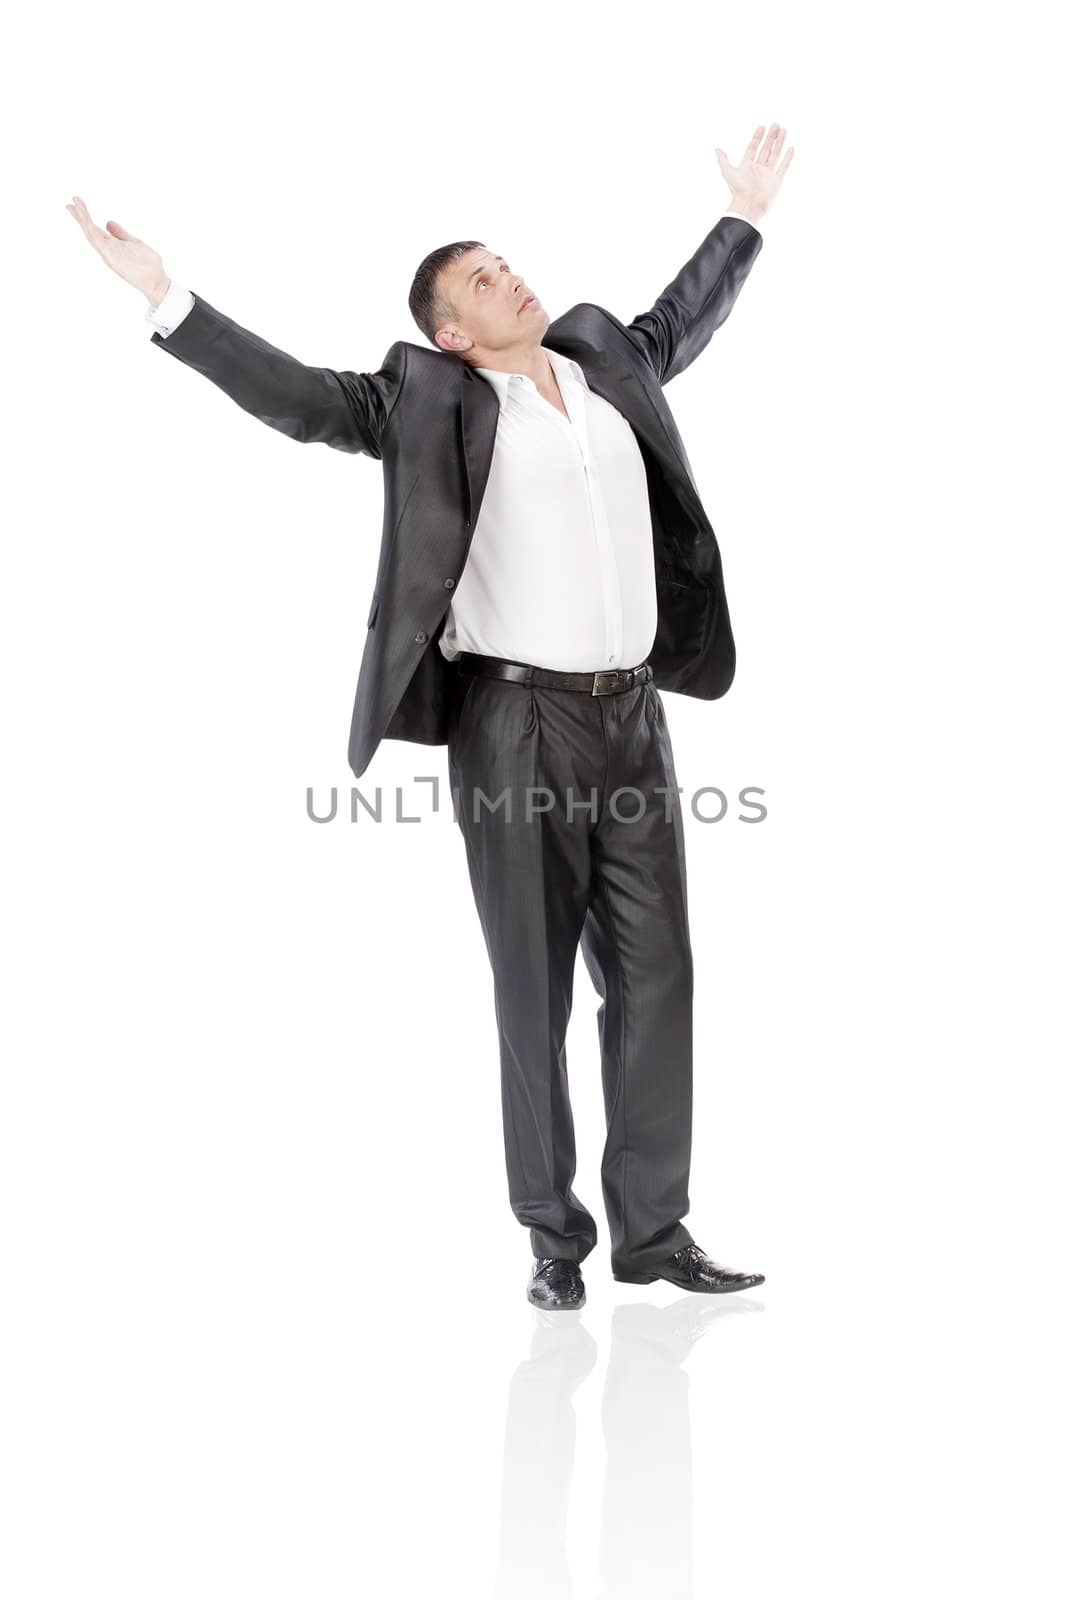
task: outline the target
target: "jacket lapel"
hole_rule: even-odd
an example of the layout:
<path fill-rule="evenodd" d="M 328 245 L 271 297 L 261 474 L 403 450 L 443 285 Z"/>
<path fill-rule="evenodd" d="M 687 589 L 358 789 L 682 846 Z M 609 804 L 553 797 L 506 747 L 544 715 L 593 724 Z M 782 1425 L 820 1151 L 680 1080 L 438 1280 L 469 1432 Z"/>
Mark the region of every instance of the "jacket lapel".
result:
<path fill-rule="evenodd" d="M 493 385 L 464 365 L 460 385 L 461 426 L 466 496 L 466 519 L 471 530 L 477 522 L 492 460 L 499 409 L 499 403 Z"/>
<path fill-rule="evenodd" d="M 549 331 L 544 343 L 572 357 L 581 365 L 590 388 L 610 403 L 624 416 L 640 439 L 657 458 L 672 479 L 676 481 L 680 470 L 681 486 L 698 505 L 698 494 L 684 448 L 661 394 L 608 349 L 587 345 L 575 339 L 561 338 L 557 345 Z"/>
<path fill-rule="evenodd" d="M 611 351 L 549 328 L 543 342 L 550 348 L 571 357 L 581 365 L 590 389 L 618 409 L 676 483 L 680 468 L 681 487 L 698 507 L 698 495 L 684 449 L 674 427 L 667 425 L 651 387 Z M 500 405 L 493 386 L 464 364 L 459 387 L 467 520 L 471 529 L 477 523 L 491 464 Z"/>

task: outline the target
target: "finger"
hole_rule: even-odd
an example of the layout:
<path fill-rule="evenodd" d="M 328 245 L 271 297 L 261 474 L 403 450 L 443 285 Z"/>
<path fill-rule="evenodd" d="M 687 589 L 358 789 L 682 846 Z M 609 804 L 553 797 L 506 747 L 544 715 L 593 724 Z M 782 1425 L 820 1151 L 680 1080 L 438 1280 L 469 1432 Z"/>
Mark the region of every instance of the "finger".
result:
<path fill-rule="evenodd" d="M 84 200 L 75 195 L 71 209 L 87 235 L 95 225 L 92 220 Z"/>
<path fill-rule="evenodd" d="M 753 160 L 758 149 L 759 142 L 765 130 L 764 126 L 760 125 L 756 130 L 744 154 L 744 160 Z"/>
<path fill-rule="evenodd" d="M 776 123 L 771 125 L 761 150 L 756 158 L 759 164 L 767 164 L 777 131 L 778 126 Z"/>
<path fill-rule="evenodd" d="M 776 163 L 784 146 L 787 131 L 784 127 L 780 127 L 777 134 L 774 144 L 771 159 L 771 165 Z"/>
<path fill-rule="evenodd" d="M 102 254 L 114 242 L 111 236 L 98 226 L 92 219 L 84 201 L 79 196 L 74 196 L 74 213 L 90 243 Z"/>
<path fill-rule="evenodd" d="M 786 172 L 794 154 L 794 147 L 790 146 L 778 171 L 777 176 L 780 178 Z"/>
<path fill-rule="evenodd" d="M 106 225 L 108 231 L 114 236 L 121 240 L 132 242 L 141 242 L 116 221 L 109 220 Z"/>

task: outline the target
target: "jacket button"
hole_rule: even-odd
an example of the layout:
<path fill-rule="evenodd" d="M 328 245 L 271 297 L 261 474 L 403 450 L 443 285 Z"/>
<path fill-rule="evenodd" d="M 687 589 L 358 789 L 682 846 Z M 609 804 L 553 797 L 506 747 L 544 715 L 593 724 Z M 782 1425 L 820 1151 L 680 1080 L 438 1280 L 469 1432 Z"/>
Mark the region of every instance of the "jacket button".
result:
<path fill-rule="evenodd" d="M 420 630 L 414 636 L 414 641 L 418 644 L 422 644 L 426 642 L 428 636 L 425 632 Z"/>
<path fill-rule="evenodd" d="M 472 525 L 469 519 L 467 519 L 464 524 L 465 527 L 468 528 Z"/>
<path fill-rule="evenodd" d="M 454 588 L 456 580 L 452 577 L 449 577 L 444 580 L 444 586 L 446 589 L 450 589 Z"/>

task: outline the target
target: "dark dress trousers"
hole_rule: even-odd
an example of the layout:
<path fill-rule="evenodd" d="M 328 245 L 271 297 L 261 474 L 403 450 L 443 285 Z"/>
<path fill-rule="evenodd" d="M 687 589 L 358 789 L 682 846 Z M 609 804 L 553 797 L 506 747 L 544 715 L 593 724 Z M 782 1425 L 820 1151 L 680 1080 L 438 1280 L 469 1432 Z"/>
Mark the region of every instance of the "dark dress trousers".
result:
<path fill-rule="evenodd" d="M 491 465 L 499 405 L 493 386 L 459 358 L 402 341 L 392 345 L 376 374 L 306 366 L 247 331 L 200 298 L 170 335 L 152 341 L 217 384 L 242 408 L 290 437 L 376 457 L 385 468 L 384 530 L 351 729 L 349 761 L 361 777 L 383 737 L 447 745 L 450 786 L 493 977 L 500 1050 L 505 1157 L 512 1210 L 529 1231 L 533 1255 L 584 1258 L 597 1243 L 596 1221 L 572 1191 L 576 1154 L 567 1078 L 565 1038 L 579 947 L 601 1002 L 598 1017 L 607 1136 L 600 1170 L 615 1271 L 649 1271 L 692 1238 L 685 1226 L 691 1149 L 693 980 L 681 809 L 660 687 L 711 700 L 728 690 L 736 659 L 718 548 L 661 387 L 692 362 L 727 316 L 763 242 L 759 232 L 740 218 L 724 217 L 648 312 L 626 325 L 598 306 L 580 303 L 548 327 L 542 343 L 578 361 L 592 390 L 615 406 L 633 428 L 647 472 L 659 621 L 645 680 L 606 695 L 466 673 L 437 648 L 453 591 L 462 573 Z"/>

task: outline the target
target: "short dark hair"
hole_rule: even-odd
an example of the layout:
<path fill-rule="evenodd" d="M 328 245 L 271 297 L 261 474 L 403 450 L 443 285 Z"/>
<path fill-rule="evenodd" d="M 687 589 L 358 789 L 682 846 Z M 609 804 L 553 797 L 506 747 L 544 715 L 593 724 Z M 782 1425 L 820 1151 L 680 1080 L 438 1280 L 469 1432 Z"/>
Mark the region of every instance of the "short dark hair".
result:
<path fill-rule="evenodd" d="M 468 251 L 485 247 L 481 241 L 468 240 L 453 243 L 439 247 L 426 256 L 417 269 L 409 294 L 409 307 L 416 324 L 432 345 L 436 346 L 435 333 L 444 322 L 457 317 L 456 309 L 438 287 L 442 270 L 457 261 Z"/>

